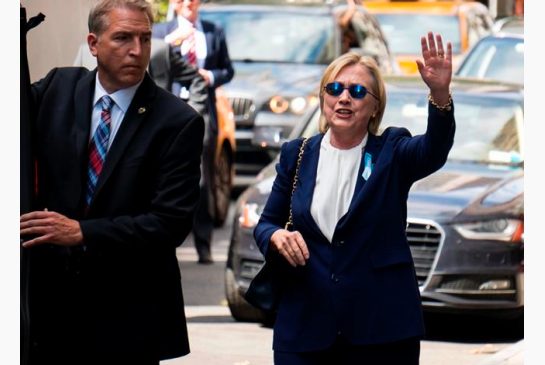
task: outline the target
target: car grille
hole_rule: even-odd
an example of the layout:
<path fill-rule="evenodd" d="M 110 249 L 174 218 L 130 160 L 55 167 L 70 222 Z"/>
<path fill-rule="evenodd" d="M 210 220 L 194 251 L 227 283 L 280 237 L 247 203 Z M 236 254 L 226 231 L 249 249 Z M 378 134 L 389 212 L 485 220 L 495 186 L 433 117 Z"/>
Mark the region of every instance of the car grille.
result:
<path fill-rule="evenodd" d="M 253 100 L 251 99 L 239 97 L 231 97 L 229 99 L 234 113 L 235 119 L 235 123 L 243 125 L 250 125 L 253 123 L 252 116 L 255 111 L 255 105 Z"/>
<path fill-rule="evenodd" d="M 429 275 L 437 253 L 442 236 L 441 232 L 437 227 L 430 223 L 414 222 L 408 222 L 406 230 L 407 238 L 415 266 L 418 281 L 420 286 L 424 284 Z"/>

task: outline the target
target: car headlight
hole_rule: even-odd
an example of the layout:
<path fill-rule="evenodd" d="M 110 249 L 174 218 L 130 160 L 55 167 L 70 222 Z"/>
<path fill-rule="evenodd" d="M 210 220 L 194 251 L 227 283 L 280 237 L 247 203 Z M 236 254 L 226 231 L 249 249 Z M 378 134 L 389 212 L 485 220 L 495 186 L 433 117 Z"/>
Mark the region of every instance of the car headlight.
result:
<path fill-rule="evenodd" d="M 521 242 L 524 231 L 524 225 L 522 220 L 514 219 L 496 219 L 487 221 L 473 222 L 453 225 L 457 232 L 465 238 L 475 240 L 495 240 L 509 242 Z"/>
<path fill-rule="evenodd" d="M 293 97 L 284 97 L 279 95 L 275 95 L 269 99 L 269 101 L 266 105 L 267 109 L 277 114 L 282 114 L 288 112 L 299 115 L 304 113 L 308 108 L 310 106 L 316 105 L 320 100 L 315 96 L 309 96 L 305 97 L 301 96 Z"/>
<path fill-rule="evenodd" d="M 254 228 L 257 224 L 259 220 L 262 208 L 258 204 L 254 203 L 244 203 L 242 207 L 240 215 L 238 219 L 240 227 L 248 229 Z"/>
<path fill-rule="evenodd" d="M 271 111 L 275 113 L 280 114 L 285 113 L 288 109 L 290 104 L 288 100 L 280 96 L 273 96 L 269 101 L 268 105 Z"/>

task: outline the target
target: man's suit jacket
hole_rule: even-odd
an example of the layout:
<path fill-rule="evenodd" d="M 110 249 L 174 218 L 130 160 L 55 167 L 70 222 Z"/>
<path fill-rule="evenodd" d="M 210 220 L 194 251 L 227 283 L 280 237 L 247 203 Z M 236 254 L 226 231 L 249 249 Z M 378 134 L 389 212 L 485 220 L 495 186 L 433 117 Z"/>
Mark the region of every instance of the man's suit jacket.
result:
<path fill-rule="evenodd" d="M 310 251 L 310 257 L 305 266 L 291 268 L 277 252 L 269 249 L 271 235 L 278 229 L 283 227 L 288 218 L 293 178 L 301 140 L 294 140 L 283 145 L 277 169 L 277 176 L 270 195 L 254 233 L 257 244 L 266 258 L 277 264 L 278 276 L 284 291 L 275 322 L 273 346 L 275 350 L 294 352 L 320 350 L 331 346 L 338 333 L 354 344 L 384 343 L 424 335 L 419 290 L 409 246 L 405 234 L 407 209 L 406 203 L 411 183 L 439 169 L 445 162 L 453 141 L 455 127 L 453 113 L 443 115 L 431 106 L 427 134 L 413 137 L 405 128 L 388 128 L 379 136 L 369 134 L 368 142 L 362 153 L 369 153 L 372 157 L 373 169 L 367 181 L 362 177 L 364 157 L 358 175 L 355 191 L 347 213 L 338 221 L 331 243 L 321 232 L 310 212 L 316 178 L 320 147 L 323 133 L 312 137 L 307 144 L 300 167 L 298 183 L 292 201 L 294 229 L 301 233 Z"/>
<path fill-rule="evenodd" d="M 42 339 L 68 336 L 60 332 L 69 329 L 83 349 L 97 356 L 112 359 L 131 353 L 158 359 L 181 356 L 189 352 L 179 267 L 175 251 L 191 230 L 192 215 L 198 200 L 200 171 L 199 167 L 204 127 L 202 117 L 189 106 L 155 84 L 147 74 L 138 89 L 110 148 L 90 207 L 84 210 L 84 200 L 92 106 L 96 73 L 80 67 L 54 69 L 43 79 L 33 85 L 33 110 L 37 111 L 35 129 L 38 177 L 38 207 L 58 212 L 79 221 L 85 244 L 72 249 L 51 245 L 32 248 L 33 292 L 31 314 L 46 332 Z"/>

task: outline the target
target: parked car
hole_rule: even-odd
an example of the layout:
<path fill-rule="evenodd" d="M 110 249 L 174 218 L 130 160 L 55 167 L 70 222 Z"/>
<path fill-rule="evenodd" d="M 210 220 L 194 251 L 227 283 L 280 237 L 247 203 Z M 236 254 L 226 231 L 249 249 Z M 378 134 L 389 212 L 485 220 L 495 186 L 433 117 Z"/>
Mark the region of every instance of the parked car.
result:
<path fill-rule="evenodd" d="M 514 15 L 510 16 L 501 18 L 494 21 L 494 28 L 495 32 L 502 32 L 514 34 L 519 34 L 524 35 L 524 17 L 520 15 Z"/>
<path fill-rule="evenodd" d="M 419 282 L 424 310 L 458 313 L 476 313 L 517 318 L 522 315 L 524 304 L 524 287 L 523 240 L 524 230 L 523 167 L 524 147 L 522 135 L 524 105 L 522 88 L 512 84 L 455 79 L 452 86 L 456 121 L 455 141 L 447 162 L 440 170 L 414 184 L 408 197 L 407 235 Z M 256 309 L 246 302 L 243 296 L 250 282 L 262 266 L 263 258 L 253 238 L 253 232 L 271 190 L 276 173 L 274 161 L 258 175 L 258 181 L 239 196 L 234 214 L 233 229 L 225 272 L 225 290 L 229 307 L 234 318 L 243 321 L 269 321 L 273 315 Z M 406 127 L 414 134 L 424 133 L 426 127 L 428 104 L 427 89 L 419 79 L 411 77 L 399 78 L 386 77 L 388 101 L 381 128 L 393 125 Z M 319 107 L 315 108 L 289 138 L 311 137 L 318 132 Z"/>
<path fill-rule="evenodd" d="M 216 226 L 222 226 L 226 220 L 230 204 L 231 194 L 233 188 L 234 172 L 234 162 L 236 150 L 235 129 L 234 114 L 230 102 L 221 87 L 216 89 L 216 103 L 218 130 L 218 134 L 214 161 L 214 165 L 208 167 L 213 173 L 213 178 L 210 185 L 209 200 L 212 203 L 214 224 Z M 96 58 L 91 55 L 87 43 L 81 44 L 75 57 L 74 66 L 82 66 L 92 70 L 96 67 Z M 166 44 L 162 41 L 154 38 L 152 41 L 153 56 L 151 62 L 157 65 L 162 64 L 167 61 L 161 54 L 168 54 Z M 166 66 L 160 66 L 160 70 L 167 70 Z M 167 86 L 158 83 L 162 88 Z"/>
<path fill-rule="evenodd" d="M 494 35 L 490 35 L 483 38 L 474 46 L 466 56 L 456 72 L 458 76 L 482 79 L 492 79 L 524 85 L 524 35 L 514 34 L 499 33 Z"/>
<path fill-rule="evenodd" d="M 396 65 L 380 28 L 374 17 L 359 6 L 346 32 L 342 32 L 337 20 L 346 9 L 346 4 L 335 1 L 326 4 L 322 1 L 279 1 L 264 0 L 250 4 L 246 1 L 210 1 L 200 7 L 200 16 L 221 26 L 225 32 L 231 60 L 236 71 L 233 79 L 224 87 L 235 113 L 237 151 L 235 159 L 236 185 L 246 186 L 254 180 L 256 174 L 274 158 L 276 151 L 268 147 L 267 140 L 286 138 L 305 112 L 317 103 L 317 92 L 320 78 L 328 64 L 346 50 L 352 49 L 374 57 L 384 73 L 395 73 Z M 348 43 L 349 35 L 353 36 Z"/>
<path fill-rule="evenodd" d="M 466 1 L 455 0 L 451 1 L 368 1 L 363 3 L 367 10 L 376 16 L 388 40 L 391 52 L 393 52 L 403 72 L 408 75 L 418 74 L 415 60 L 421 56 L 421 45 L 419 41 L 420 37 L 430 31 L 441 34 L 444 40 L 452 42 L 453 62 L 455 70 L 463 55 L 481 38 L 493 32 L 493 20 L 486 6 L 476 1 Z"/>

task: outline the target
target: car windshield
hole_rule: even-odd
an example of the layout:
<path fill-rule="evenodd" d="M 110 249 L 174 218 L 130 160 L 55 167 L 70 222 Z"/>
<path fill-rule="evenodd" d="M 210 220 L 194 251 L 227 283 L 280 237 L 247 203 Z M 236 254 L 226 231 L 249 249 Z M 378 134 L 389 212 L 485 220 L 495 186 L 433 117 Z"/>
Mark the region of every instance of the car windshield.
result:
<path fill-rule="evenodd" d="M 298 12 L 228 11 L 216 11 L 209 10 L 201 12 L 201 16 L 206 19 L 222 26 L 225 32 L 231 59 L 235 61 L 256 62 L 276 62 L 326 64 L 332 60 L 334 49 L 334 18 L 330 16 L 296 13 Z"/>
<path fill-rule="evenodd" d="M 456 74 L 460 76 L 478 78 L 486 78 L 515 83 L 524 84 L 524 40 L 520 39 L 491 37 L 482 40 L 468 56 Z"/>
<path fill-rule="evenodd" d="M 454 144 L 449 154 L 449 159 L 475 163 L 496 164 L 517 164 L 523 161 L 522 131 L 523 117 L 523 106 L 517 101 L 504 98 L 494 98 L 483 96 L 476 96 L 456 95 L 455 108 L 456 130 Z M 428 101 L 426 95 L 422 93 L 396 92 L 388 93 L 388 101 L 381 126 L 382 130 L 390 126 L 404 127 L 410 130 L 413 135 L 425 133 L 427 122 Z M 303 136 L 308 137 L 318 133 L 318 120 L 319 114 L 319 108 L 302 133 Z"/>
<path fill-rule="evenodd" d="M 460 27 L 458 17 L 446 15 L 408 14 L 375 14 L 389 42 L 390 49 L 394 54 L 405 55 L 421 54 L 421 45 L 420 41 L 421 36 L 426 35 L 431 29 L 437 34 L 441 34 L 444 39 L 452 42 L 452 50 L 453 54 L 457 54 L 461 52 Z"/>

